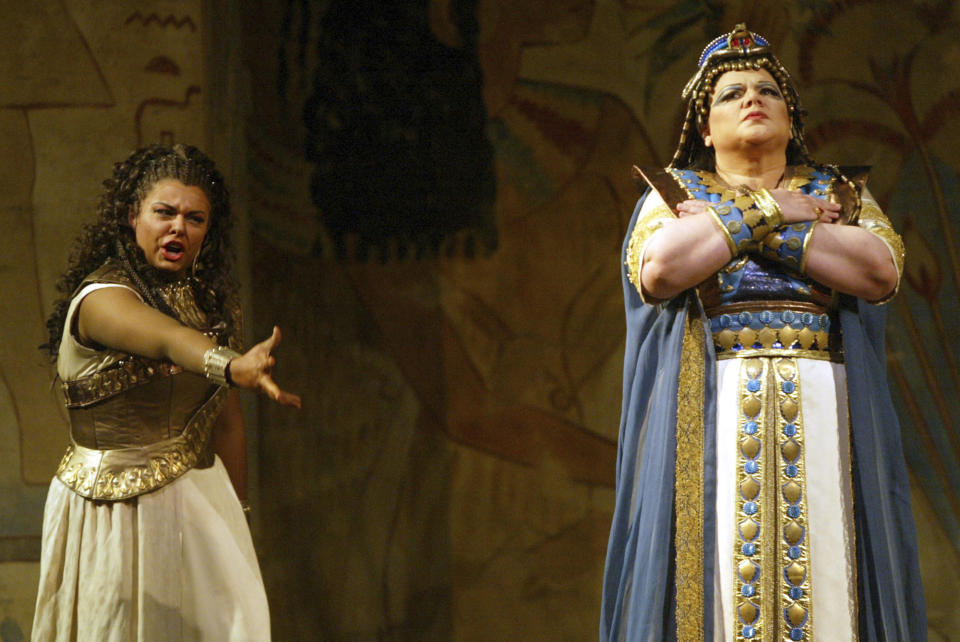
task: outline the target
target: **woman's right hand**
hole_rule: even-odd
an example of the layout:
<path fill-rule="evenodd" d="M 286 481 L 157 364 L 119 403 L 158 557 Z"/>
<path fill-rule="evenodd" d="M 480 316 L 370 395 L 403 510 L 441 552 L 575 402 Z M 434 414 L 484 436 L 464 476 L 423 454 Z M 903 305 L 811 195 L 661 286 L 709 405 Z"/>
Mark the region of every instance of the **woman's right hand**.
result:
<path fill-rule="evenodd" d="M 281 339 L 280 329 L 274 325 L 273 332 L 269 338 L 255 345 L 244 354 L 231 360 L 229 364 L 230 379 L 233 384 L 239 387 L 258 390 L 263 392 L 273 400 L 281 404 L 301 407 L 301 398 L 297 395 L 282 390 L 272 379 L 272 368 L 276 365 L 276 360 L 272 353 L 279 344 Z"/>
<path fill-rule="evenodd" d="M 817 220 L 827 223 L 835 222 L 842 212 L 842 206 L 838 203 L 816 198 L 802 193 L 783 189 L 774 189 L 769 192 L 781 207 L 785 223 L 792 223 Z"/>

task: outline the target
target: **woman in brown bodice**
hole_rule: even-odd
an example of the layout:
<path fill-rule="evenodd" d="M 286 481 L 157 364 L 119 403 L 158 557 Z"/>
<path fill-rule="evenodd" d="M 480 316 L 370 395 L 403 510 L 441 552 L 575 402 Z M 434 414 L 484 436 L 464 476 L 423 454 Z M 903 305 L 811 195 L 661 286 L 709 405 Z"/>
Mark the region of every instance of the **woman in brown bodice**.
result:
<path fill-rule="evenodd" d="M 44 514 L 40 582 L 33 631 L 33 640 L 269 640 L 270 630 L 266 597 L 244 512 L 246 493 L 245 431 L 236 387 L 261 391 L 276 402 L 300 407 L 300 398 L 279 388 L 271 377 L 281 333 L 275 328 L 271 337 L 242 353 L 242 319 L 231 269 L 230 205 L 222 177 L 210 159 L 194 147 L 154 145 L 137 151 L 116 165 L 100 200 L 98 222 L 85 226 L 58 286 L 62 296 L 48 322 L 50 341 L 44 347 L 55 357 L 71 425 L 71 442 L 51 484 Z"/>

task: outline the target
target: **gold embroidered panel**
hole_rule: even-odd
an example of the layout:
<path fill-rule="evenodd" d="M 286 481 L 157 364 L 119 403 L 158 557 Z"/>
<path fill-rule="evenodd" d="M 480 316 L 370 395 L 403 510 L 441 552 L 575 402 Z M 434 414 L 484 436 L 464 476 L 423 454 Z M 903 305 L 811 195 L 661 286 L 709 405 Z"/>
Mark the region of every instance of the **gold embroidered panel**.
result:
<path fill-rule="evenodd" d="M 737 640 L 793 640 L 812 639 L 813 634 L 805 469 L 804 458 L 804 436 L 797 360 L 792 358 L 745 358 L 740 361 L 739 405 L 734 550 L 734 632 Z"/>

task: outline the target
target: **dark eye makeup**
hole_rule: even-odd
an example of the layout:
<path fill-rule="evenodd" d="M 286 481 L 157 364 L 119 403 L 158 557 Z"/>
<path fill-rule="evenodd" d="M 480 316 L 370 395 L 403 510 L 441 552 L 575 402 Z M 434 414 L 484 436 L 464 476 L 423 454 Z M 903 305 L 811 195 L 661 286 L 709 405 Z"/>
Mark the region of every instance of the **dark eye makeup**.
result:
<path fill-rule="evenodd" d="M 719 104 L 742 96 L 745 90 L 744 84 L 733 84 L 725 87 L 716 93 L 713 105 Z M 756 85 L 757 91 L 762 94 L 776 98 L 781 99 L 782 95 L 779 89 L 775 84 L 768 82 L 761 82 Z"/>

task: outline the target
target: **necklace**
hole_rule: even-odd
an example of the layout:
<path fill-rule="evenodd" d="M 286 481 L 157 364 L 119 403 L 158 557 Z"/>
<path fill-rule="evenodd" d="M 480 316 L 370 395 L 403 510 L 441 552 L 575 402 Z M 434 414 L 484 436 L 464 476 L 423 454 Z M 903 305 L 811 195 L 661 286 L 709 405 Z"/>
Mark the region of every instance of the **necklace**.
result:
<path fill-rule="evenodd" d="M 719 184 L 729 190 L 740 192 L 746 192 L 755 191 L 763 187 L 762 184 L 755 188 L 743 182 L 736 186 L 724 174 L 723 170 L 716 169 L 714 173 Z M 786 166 L 775 183 L 773 189 L 779 188 L 786 183 L 789 166 Z"/>

